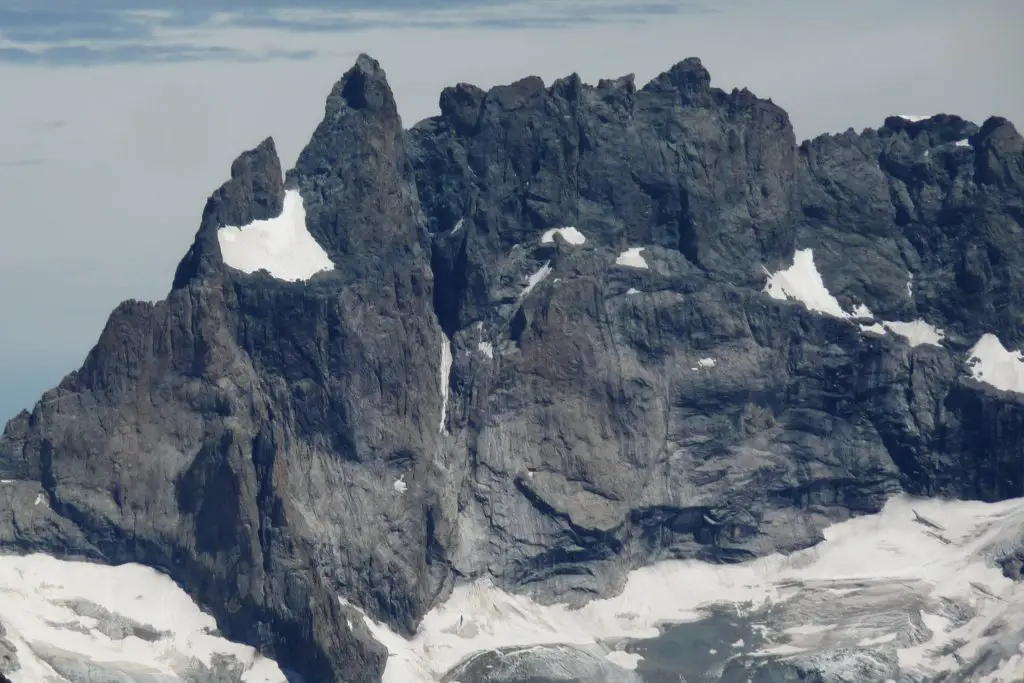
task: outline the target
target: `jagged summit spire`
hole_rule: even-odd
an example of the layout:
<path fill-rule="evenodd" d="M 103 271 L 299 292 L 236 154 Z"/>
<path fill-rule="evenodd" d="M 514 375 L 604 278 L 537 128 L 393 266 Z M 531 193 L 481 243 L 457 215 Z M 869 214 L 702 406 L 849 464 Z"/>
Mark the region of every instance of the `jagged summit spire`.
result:
<path fill-rule="evenodd" d="M 711 89 L 711 75 L 698 57 L 690 57 L 675 64 L 667 71 L 657 76 L 642 89 L 646 92 L 664 92 L 670 90 L 678 90 L 681 95 L 684 104 L 698 104 L 708 99 Z"/>
<path fill-rule="evenodd" d="M 1018 193 L 1024 188 L 1024 139 L 1011 122 L 1000 116 L 990 116 L 981 127 L 976 141 L 980 152 L 977 162 L 978 180 Z"/>
<path fill-rule="evenodd" d="M 244 226 L 256 220 L 264 220 L 279 215 L 283 208 L 284 192 L 282 167 L 273 137 L 267 137 L 257 146 L 240 154 L 231 164 L 230 179 L 211 195 L 205 206 L 200 226 L 192 245 L 177 267 L 172 288 L 177 289 L 184 286 L 190 281 L 220 264 L 221 256 L 216 236 L 217 229 L 224 226 Z"/>
<path fill-rule="evenodd" d="M 357 58 L 355 63 L 352 69 L 358 69 L 364 72 L 369 73 L 379 72 L 383 75 L 383 71 L 378 61 L 366 53 L 360 53 Z"/>
<path fill-rule="evenodd" d="M 341 106 L 356 110 L 367 110 L 397 115 L 397 108 L 392 91 L 387 81 L 386 73 L 378 61 L 365 54 L 360 54 L 354 64 L 335 85 L 327 101 L 326 114 L 329 116 Z"/>
<path fill-rule="evenodd" d="M 334 219 L 323 221 L 321 190 L 343 178 L 347 188 L 361 176 L 368 186 L 380 186 L 388 196 L 413 195 L 403 186 L 405 169 L 402 125 L 392 91 L 380 63 L 368 55 L 360 54 L 354 63 L 333 86 L 326 100 L 324 116 L 300 155 L 295 167 L 285 177 L 273 138 L 268 137 L 254 148 L 241 154 L 231 165 L 230 179 L 211 195 L 204 210 L 201 224 L 193 243 L 176 270 L 173 289 L 177 289 L 218 270 L 223 262 L 216 231 L 223 226 L 242 226 L 279 216 L 284 208 L 285 186 L 303 191 L 310 201 L 311 214 L 306 218 L 330 249 L 344 252 L 354 248 L 357 241 L 350 230 L 341 228 Z M 364 223 L 374 223 L 372 210 Z M 414 216 L 415 210 L 410 207 L 403 215 Z"/>
<path fill-rule="evenodd" d="M 367 137 L 387 137 L 393 145 L 402 134 L 402 127 L 395 100 L 384 70 L 378 61 L 362 53 L 333 87 L 326 100 L 324 117 L 314 132 L 312 138 L 300 155 L 292 174 L 307 174 L 337 167 L 343 159 L 350 155 L 354 146 L 360 146 Z"/>

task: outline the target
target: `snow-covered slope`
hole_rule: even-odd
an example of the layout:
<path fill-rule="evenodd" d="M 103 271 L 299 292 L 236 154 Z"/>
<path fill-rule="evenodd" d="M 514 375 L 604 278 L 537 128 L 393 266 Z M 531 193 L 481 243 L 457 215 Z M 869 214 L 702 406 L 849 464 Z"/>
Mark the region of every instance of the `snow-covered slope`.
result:
<path fill-rule="evenodd" d="M 233 643 L 217 635 L 214 619 L 201 611 L 173 581 L 154 570 L 140 565 L 105 566 L 91 563 L 63 561 L 39 554 L 24 556 L 0 556 L 0 666 L 4 652 L 15 655 L 17 669 L 6 672 L 12 683 L 81 683 L 99 681 L 120 681 L 135 683 L 286 683 L 287 679 L 274 661 L 261 657 L 253 648 Z"/>
<path fill-rule="evenodd" d="M 828 527 L 822 544 L 787 556 L 775 555 L 741 565 L 714 565 L 693 561 L 668 561 L 632 572 L 621 595 L 574 610 L 561 605 L 543 606 L 524 596 L 509 595 L 485 581 L 457 587 L 450 599 L 427 614 L 416 636 L 408 641 L 367 618 L 367 626 L 391 653 L 384 680 L 388 683 L 424 683 L 446 679 L 446 671 L 471 669 L 471 663 L 489 650 L 518 655 L 520 668 L 549 667 L 553 657 L 564 670 L 597 654 L 605 658 L 610 668 L 602 674 L 609 680 L 644 680 L 644 655 L 670 624 L 702 622 L 717 609 L 727 611 L 758 635 L 757 643 L 725 642 L 710 651 L 720 658 L 701 680 L 720 681 L 724 671 L 786 664 L 809 670 L 865 676 L 825 680 L 919 680 L 941 674 L 945 680 L 1008 683 L 1024 681 L 1024 585 L 1004 577 L 996 562 L 1015 548 L 1024 527 L 1024 498 L 993 504 L 899 497 L 890 501 L 881 513 Z"/>

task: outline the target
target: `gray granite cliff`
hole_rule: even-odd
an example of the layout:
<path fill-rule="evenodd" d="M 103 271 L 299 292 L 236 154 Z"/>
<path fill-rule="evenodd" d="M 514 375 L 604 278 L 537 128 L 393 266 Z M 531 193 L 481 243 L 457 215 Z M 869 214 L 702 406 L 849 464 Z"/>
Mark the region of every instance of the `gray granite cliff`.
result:
<path fill-rule="evenodd" d="M 546 85 L 536 77 L 486 91 L 462 83 L 440 94 L 440 115 L 404 130 L 381 65 L 364 55 L 331 90 L 322 121 L 293 169 L 283 173 L 272 139 L 241 155 L 205 207 L 198 233 L 164 301 L 119 305 L 83 365 L 7 425 L 0 440 L 0 477 L 16 481 L 0 493 L 0 548 L 111 562 L 141 562 L 164 570 L 215 616 L 225 635 L 257 646 L 311 681 L 377 682 L 387 656 L 337 595 L 405 635 L 458 582 L 486 575 L 510 591 L 528 590 L 545 600 L 576 603 L 618 591 L 628 570 L 668 557 L 730 562 L 813 545 L 831 522 L 876 511 L 896 491 L 994 501 L 1024 495 L 1024 401 L 968 378 L 967 351 L 983 333 L 994 333 L 1010 349 L 1024 344 L 1024 141 L 1010 122 L 995 117 L 978 125 L 947 114 L 916 122 L 889 117 L 880 128 L 797 142 L 785 110 L 745 90 L 716 90 L 698 59 L 685 60 L 640 88 L 630 76 L 587 86 L 575 75 Z M 223 263 L 215 231 L 279 214 L 288 188 L 302 193 L 309 230 L 336 266 L 301 283 L 233 270 Z M 924 320 L 946 332 L 942 345 L 911 345 L 897 335 L 865 334 L 856 323 L 765 295 L 766 272 L 784 268 L 809 247 L 825 284 L 845 309 L 864 304 L 881 320 Z M 637 247 L 648 268 L 616 265 L 619 254 Z M 544 232 L 568 225 L 586 237 L 581 245 L 559 233 L 544 243 Z"/>

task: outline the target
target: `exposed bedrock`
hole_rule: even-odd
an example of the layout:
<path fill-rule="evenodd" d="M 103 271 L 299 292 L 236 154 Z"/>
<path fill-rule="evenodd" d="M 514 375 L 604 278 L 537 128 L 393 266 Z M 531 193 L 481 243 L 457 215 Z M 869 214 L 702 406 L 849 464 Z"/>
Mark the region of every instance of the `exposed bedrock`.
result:
<path fill-rule="evenodd" d="M 797 143 L 786 111 L 746 90 L 715 89 L 699 59 L 683 61 L 641 88 L 629 76 L 588 86 L 574 75 L 547 86 L 535 77 L 485 91 L 463 83 L 441 93 L 440 115 L 404 130 L 381 65 L 363 55 L 332 89 L 321 121 L 294 168 L 283 174 L 272 139 L 238 157 L 228 181 L 208 200 L 196 238 L 163 301 L 119 305 L 82 367 L 8 424 L 0 441 L 0 477 L 16 480 L 18 494 L 0 498 L 0 544 L 9 549 L 161 567 L 215 615 L 226 636 L 252 644 L 313 681 L 378 681 L 387 655 L 338 595 L 405 635 L 457 582 L 483 576 L 544 601 L 579 602 L 618 591 L 628 570 L 668 557 L 730 562 L 813 545 L 830 522 L 876 511 L 896 491 L 994 501 L 1024 495 L 1024 409 L 1020 396 L 972 379 L 968 350 L 987 332 L 1012 350 L 1024 343 L 1024 142 L 1010 122 L 995 117 L 979 125 L 946 114 L 917 122 L 892 117 L 880 128 Z M 287 190 L 301 193 L 307 229 L 335 267 L 294 283 L 225 264 L 217 231 L 280 215 Z M 823 285 L 845 312 L 864 305 L 881 321 L 922 321 L 943 331 L 942 343 L 912 345 L 896 333 L 865 333 L 858 322 L 765 294 L 766 275 L 787 268 L 801 249 L 810 249 Z M 48 505 L 30 505 L 39 491 Z"/>

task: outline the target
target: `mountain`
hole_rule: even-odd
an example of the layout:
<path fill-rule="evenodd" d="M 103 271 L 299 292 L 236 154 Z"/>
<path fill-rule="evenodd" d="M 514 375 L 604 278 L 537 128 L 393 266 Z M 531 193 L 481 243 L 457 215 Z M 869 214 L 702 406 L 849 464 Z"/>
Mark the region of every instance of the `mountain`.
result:
<path fill-rule="evenodd" d="M 272 139 L 239 156 L 203 211 L 200 227 L 165 300 L 120 304 L 82 366 L 7 425 L 0 443 L 0 543 L 6 551 L 111 565 L 128 563 L 157 568 L 213 616 L 224 637 L 251 646 L 307 681 L 449 680 L 473 681 L 556 680 L 676 680 L 683 670 L 647 673 L 624 649 L 604 657 L 574 646 L 593 636 L 554 629 L 545 649 L 502 650 L 540 638 L 541 623 L 583 628 L 561 604 L 595 610 L 640 585 L 679 621 L 698 605 L 668 597 L 783 558 L 807 558 L 829 534 L 870 536 L 910 524 L 918 553 L 958 552 L 955 567 L 982 567 L 971 580 L 1001 605 L 1016 605 L 1023 553 L 1014 498 L 1024 497 L 1024 361 L 1013 351 L 1024 344 L 1024 141 L 1010 122 L 994 116 L 980 126 L 955 116 L 889 117 L 880 128 L 797 142 L 785 111 L 745 90 L 716 90 L 700 60 L 687 58 L 639 89 L 631 76 L 587 85 L 574 75 L 547 86 L 535 76 L 486 91 L 462 83 L 440 94 L 440 115 L 404 129 L 382 67 L 363 55 L 330 91 L 322 120 L 293 168 L 283 173 Z M 938 664 L 912 648 L 984 611 L 969 587 L 965 604 L 941 593 L 904 594 L 859 575 L 857 586 L 812 594 L 824 603 L 870 584 L 882 592 L 850 614 L 896 606 L 917 625 L 906 634 L 751 653 L 743 673 L 723 664 L 711 680 L 845 680 L 843 670 L 917 681 Z M 986 632 L 983 652 L 949 636 L 939 657 L 954 681 L 994 671 L 1012 656 L 1009 627 Z M 404 655 L 427 632 L 457 639 Z M 526 630 L 507 643 L 497 631 L 520 619 Z M 935 625 L 931 604 L 961 615 Z M 907 502 L 907 495 L 980 502 Z M 799 574 L 771 574 L 791 588 Z M 822 569 L 821 581 L 851 578 Z"/>

